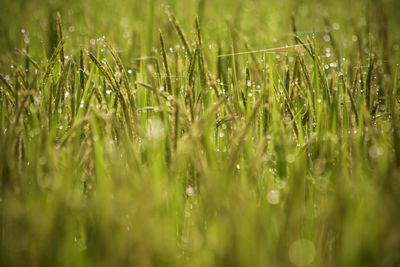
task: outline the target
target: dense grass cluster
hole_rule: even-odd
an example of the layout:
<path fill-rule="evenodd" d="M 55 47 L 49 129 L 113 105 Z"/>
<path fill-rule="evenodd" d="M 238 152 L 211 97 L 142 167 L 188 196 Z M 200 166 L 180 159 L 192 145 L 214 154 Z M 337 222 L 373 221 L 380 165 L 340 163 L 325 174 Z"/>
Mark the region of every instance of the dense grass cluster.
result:
<path fill-rule="evenodd" d="M 347 10 L 344 1 L 325 3 L 328 11 L 324 13 L 318 4 L 273 3 L 270 10 L 264 1 L 189 1 L 187 14 L 184 1 L 171 1 L 167 6 L 155 1 L 124 1 L 105 11 L 100 8 L 108 1 L 89 1 L 87 5 L 72 1 L 70 7 L 55 1 L 33 7 L 38 1 L 20 1 L 2 4 L 10 13 L 1 17 L 0 133 L 0 266 L 400 266 L 400 157 L 399 44 L 394 13 L 395 1 L 362 1 L 352 4 L 356 11 Z M 124 9 L 131 5 L 146 12 L 144 17 L 127 16 Z M 267 12 L 272 16 L 263 28 L 256 29 Z M 12 10 L 26 15 L 27 26 L 21 23 Z M 220 7 L 229 4 L 224 17 Z M 92 31 L 108 37 L 92 37 Z M 104 20 L 118 23 L 105 27 Z"/>

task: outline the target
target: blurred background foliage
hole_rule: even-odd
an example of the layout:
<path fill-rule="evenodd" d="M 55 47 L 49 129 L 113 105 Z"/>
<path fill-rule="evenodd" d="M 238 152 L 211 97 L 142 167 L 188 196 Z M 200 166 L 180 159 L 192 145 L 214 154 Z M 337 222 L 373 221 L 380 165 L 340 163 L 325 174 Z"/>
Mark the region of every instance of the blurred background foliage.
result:
<path fill-rule="evenodd" d="M 328 18 L 335 26 L 337 37 L 344 42 L 338 42 L 342 46 L 346 46 L 345 38 L 350 36 L 361 30 L 373 33 L 371 37 L 381 42 L 398 41 L 398 26 L 400 20 L 396 13 L 400 4 L 395 0 L 368 1 L 370 0 L 348 1 L 311 0 L 307 1 L 281 1 L 191 0 L 180 1 L 174 0 L 167 1 L 151 0 L 121 0 L 117 1 L 97 0 L 80 1 L 76 0 L 65 1 L 59 0 L 46 1 L 34 0 L 20 0 L 10 1 L 2 0 L 0 15 L 0 49 L 2 58 L 8 52 L 24 46 L 24 37 L 28 36 L 32 52 L 36 54 L 44 50 L 48 52 L 53 40 L 51 39 L 55 30 L 55 12 L 61 13 L 67 38 L 66 45 L 70 51 L 75 51 L 81 46 L 87 46 L 91 38 L 107 37 L 121 51 L 124 58 L 151 53 L 151 48 L 158 45 L 157 28 L 165 30 L 167 34 L 174 32 L 164 11 L 164 6 L 169 5 L 181 23 L 186 32 L 194 36 L 194 17 L 199 16 L 205 40 L 213 44 L 220 42 L 229 47 L 233 39 L 229 39 L 233 27 L 246 37 L 254 48 L 259 49 L 288 43 L 292 39 L 291 16 L 295 15 L 300 33 L 322 35 L 325 29 L 323 19 Z M 172 34 L 167 40 L 172 46 L 179 41 Z M 392 34 L 385 36 L 385 29 L 390 29 Z M 24 29 L 25 33 L 20 32 Z"/>

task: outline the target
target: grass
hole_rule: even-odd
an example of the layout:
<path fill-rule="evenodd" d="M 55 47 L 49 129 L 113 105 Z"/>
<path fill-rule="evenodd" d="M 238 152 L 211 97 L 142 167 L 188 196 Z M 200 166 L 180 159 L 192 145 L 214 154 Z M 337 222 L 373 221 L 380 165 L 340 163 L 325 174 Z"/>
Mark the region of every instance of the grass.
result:
<path fill-rule="evenodd" d="M 4 4 L 0 16 L 0 187 L 0 266 L 398 266 L 400 262 L 400 179 L 399 31 L 395 0 L 326 3 L 289 1 L 278 3 L 230 1 L 170 1 L 166 4 L 155 0 L 141 1 L 70 1 L 19 1 Z"/>

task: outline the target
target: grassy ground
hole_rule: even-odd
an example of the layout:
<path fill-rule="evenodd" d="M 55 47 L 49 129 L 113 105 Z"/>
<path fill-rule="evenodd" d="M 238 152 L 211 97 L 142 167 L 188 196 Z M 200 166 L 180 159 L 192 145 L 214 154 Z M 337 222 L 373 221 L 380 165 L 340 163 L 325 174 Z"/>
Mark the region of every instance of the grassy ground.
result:
<path fill-rule="evenodd" d="M 397 1 L 252 1 L 204 0 L 160 2 L 156 0 L 88 1 L 16 1 L 0 3 L 0 266 L 400 266 L 400 118 L 399 83 L 400 43 Z"/>

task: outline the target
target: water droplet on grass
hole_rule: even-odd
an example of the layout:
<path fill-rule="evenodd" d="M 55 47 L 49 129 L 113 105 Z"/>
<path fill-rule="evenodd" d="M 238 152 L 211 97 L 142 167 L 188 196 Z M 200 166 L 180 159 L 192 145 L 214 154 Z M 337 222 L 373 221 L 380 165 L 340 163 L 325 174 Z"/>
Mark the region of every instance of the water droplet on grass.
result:
<path fill-rule="evenodd" d="M 185 191 L 187 196 L 189 197 L 193 196 L 194 192 L 194 188 L 192 186 L 188 186 L 186 189 L 186 191 Z"/>
<path fill-rule="evenodd" d="M 368 151 L 371 158 L 377 158 L 383 155 L 384 153 L 384 152 L 383 148 L 378 145 L 374 145 L 370 147 Z"/>
<path fill-rule="evenodd" d="M 330 48 L 326 48 L 325 51 L 325 57 L 327 57 L 327 58 L 331 57 L 331 49 Z"/>
<path fill-rule="evenodd" d="M 286 157 L 286 161 L 289 163 L 294 163 L 295 159 L 295 155 L 293 154 L 288 154 Z"/>
<path fill-rule="evenodd" d="M 289 248 L 289 250 L 288 255 L 291 263 L 297 266 L 305 266 L 310 264 L 314 261 L 316 253 L 316 249 L 314 244 L 312 241 L 305 239 L 299 239 L 295 241 L 294 241 Z"/>
<path fill-rule="evenodd" d="M 339 30 L 340 29 L 340 25 L 337 23 L 333 23 L 332 28 L 335 30 Z"/>
<path fill-rule="evenodd" d="M 279 204 L 280 198 L 280 191 L 275 189 L 270 190 L 267 194 L 267 199 L 270 204 L 275 205 Z"/>

